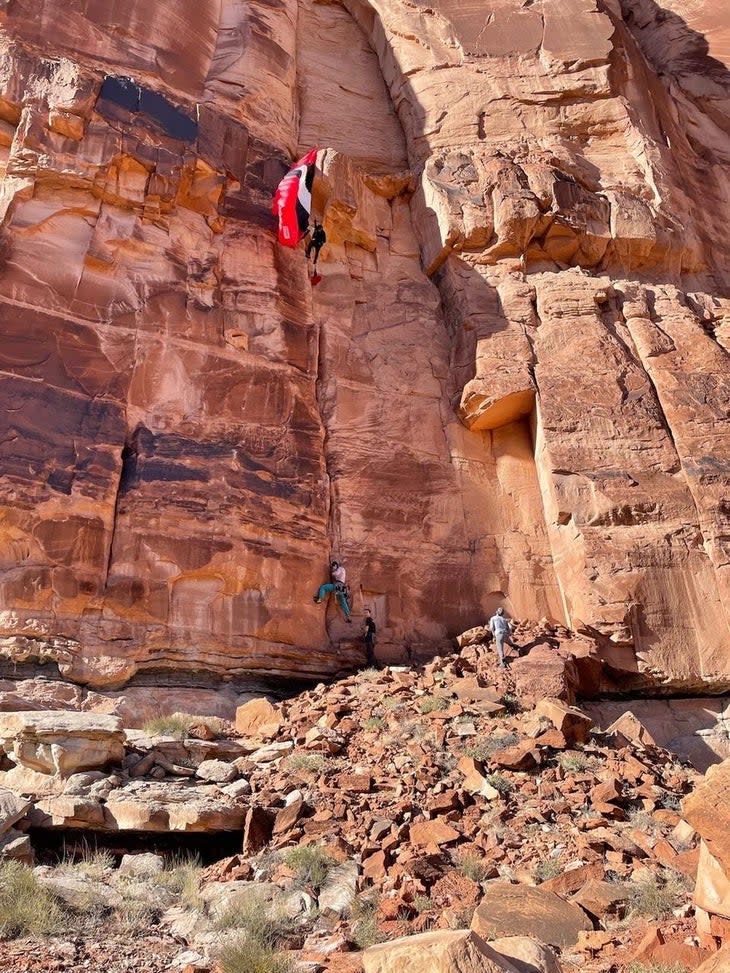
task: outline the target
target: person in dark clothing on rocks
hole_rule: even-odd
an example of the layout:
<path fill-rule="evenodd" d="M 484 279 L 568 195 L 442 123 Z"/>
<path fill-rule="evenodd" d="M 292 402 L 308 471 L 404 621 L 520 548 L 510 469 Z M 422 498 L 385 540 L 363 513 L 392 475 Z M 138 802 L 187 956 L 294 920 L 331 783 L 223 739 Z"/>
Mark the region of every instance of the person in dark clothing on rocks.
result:
<path fill-rule="evenodd" d="M 314 603 L 318 604 L 322 602 L 327 594 L 334 593 L 347 622 L 351 623 L 351 613 L 347 597 L 346 573 L 345 568 L 336 561 L 332 561 L 330 567 L 331 581 L 321 585 L 317 593 L 313 598 Z"/>
<path fill-rule="evenodd" d="M 376 623 L 372 617 L 370 608 L 366 608 L 365 613 L 363 639 L 366 652 L 366 660 L 368 666 L 377 666 L 377 661 L 374 652 L 375 639 L 376 635 Z"/>
<path fill-rule="evenodd" d="M 505 617 L 503 608 L 499 606 L 489 621 L 488 626 L 494 637 L 500 668 L 507 668 L 508 664 L 505 658 L 504 651 L 504 645 L 506 644 L 518 650 L 519 646 L 511 639 L 513 625 L 511 621 Z"/>

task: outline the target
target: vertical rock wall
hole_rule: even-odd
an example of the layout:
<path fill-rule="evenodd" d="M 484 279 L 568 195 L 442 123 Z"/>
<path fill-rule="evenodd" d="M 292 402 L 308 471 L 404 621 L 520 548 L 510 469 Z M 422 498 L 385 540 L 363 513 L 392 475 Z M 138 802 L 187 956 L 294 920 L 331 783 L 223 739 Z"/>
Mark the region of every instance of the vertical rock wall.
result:
<path fill-rule="evenodd" d="M 346 560 L 357 608 L 374 608 L 383 652 L 433 652 L 500 602 L 519 617 L 549 616 L 595 635 L 609 669 L 627 685 L 727 686 L 727 360 L 728 81 L 722 28 L 703 48 L 702 3 L 691 26 L 679 0 L 668 19 L 651 0 L 637 4 L 496 0 L 489 10 L 448 0 L 430 6 L 358 0 L 338 4 L 237 2 L 111 6 L 13 0 L 0 11 L 3 243 L 0 272 L 4 427 L 0 441 L 0 630 L 6 655 L 16 661 L 51 659 L 70 679 L 95 685 L 121 685 L 141 670 L 240 679 L 251 673 L 321 675 L 358 656 L 346 626 L 310 602 L 331 554 Z M 320 285 L 312 291 L 302 255 L 275 246 L 269 198 L 289 159 L 314 144 L 321 146 L 315 205 L 328 231 Z"/>

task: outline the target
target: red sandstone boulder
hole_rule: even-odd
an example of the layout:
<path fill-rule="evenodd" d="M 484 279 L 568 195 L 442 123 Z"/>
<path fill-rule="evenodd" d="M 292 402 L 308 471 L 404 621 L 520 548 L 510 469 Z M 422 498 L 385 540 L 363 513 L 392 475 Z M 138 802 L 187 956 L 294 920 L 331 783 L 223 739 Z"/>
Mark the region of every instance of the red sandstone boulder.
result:
<path fill-rule="evenodd" d="M 471 928 L 486 938 L 510 936 L 530 936 L 550 945 L 563 948 L 577 943 L 579 931 L 593 929 L 593 924 L 581 908 L 542 888 L 536 888 L 525 885 L 514 885 L 504 882 L 490 882 L 486 887 L 485 896 L 475 911 Z"/>
<path fill-rule="evenodd" d="M 394 940 L 369 947 L 363 954 L 364 973 L 457 973 L 518 973 L 519 968 L 508 959 L 497 952 L 478 935 L 469 930 L 431 932 Z"/>

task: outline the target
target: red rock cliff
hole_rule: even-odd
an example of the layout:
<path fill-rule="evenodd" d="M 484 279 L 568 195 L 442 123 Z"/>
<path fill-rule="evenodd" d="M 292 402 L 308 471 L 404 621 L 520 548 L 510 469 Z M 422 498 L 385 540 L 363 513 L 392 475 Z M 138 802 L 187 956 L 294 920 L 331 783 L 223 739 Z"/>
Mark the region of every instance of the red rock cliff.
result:
<path fill-rule="evenodd" d="M 628 687 L 648 683 L 687 688 L 730 686 L 728 642 L 728 382 L 730 214 L 730 20 L 714 0 L 496 0 L 492 3 L 277 0 L 127 0 L 8 0 L 1 5 L 0 132 L 2 158 L 0 536 L 2 652 L 13 660 L 53 660 L 70 680 L 118 686 L 143 670 L 239 677 L 251 672 L 320 676 L 340 666 L 345 625 L 310 601 L 332 553 L 347 562 L 357 610 L 374 607 L 382 646 L 432 651 L 501 602 L 517 617 L 547 616 L 596 636 L 610 671 Z M 303 254 L 277 248 L 269 210 L 272 191 L 292 156 L 321 145 L 315 203 L 329 233 L 319 288 L 310 289 Z"/>

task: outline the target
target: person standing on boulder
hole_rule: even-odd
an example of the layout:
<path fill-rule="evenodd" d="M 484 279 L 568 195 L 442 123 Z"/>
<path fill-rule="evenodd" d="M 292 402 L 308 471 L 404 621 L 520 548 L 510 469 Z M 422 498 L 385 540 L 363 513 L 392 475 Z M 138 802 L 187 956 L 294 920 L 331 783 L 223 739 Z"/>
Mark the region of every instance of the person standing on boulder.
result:
<path fill-rule="evenodd" d="M 330 567 L 331 581 L 321 585 L 317 593 L 313 598 L 314 604 L 320 604 L 328 593 L 335 593 L 338 603 L 345 616 L 346 622 L 351 623 L 351 613 L 347 597 L 346 573 L 345 568 L 336 561 L 332 561 Z"/>
<path fill-rule="evenodd" d="M 374 652 L 374 648 L 376 632 L 376 623 L 372 617 L 370 608 L 365 608 L 365 614 L 363 638 L 366 654 L 367 666 L 377 666 L 377 661 Z"/>
<path fill-rule="evenodd" d="M 504 609 L 499 607 L 489 621 L 488 626 L 494 637 L 496 650 L 498 655 L 500 668 L 507 668 L 507 663 L 504 654 L 504 643 L 518 650 L 519 646 L 514 643 L 511 637 L 513 625 L 511 621 L 504 616 Z"/>

